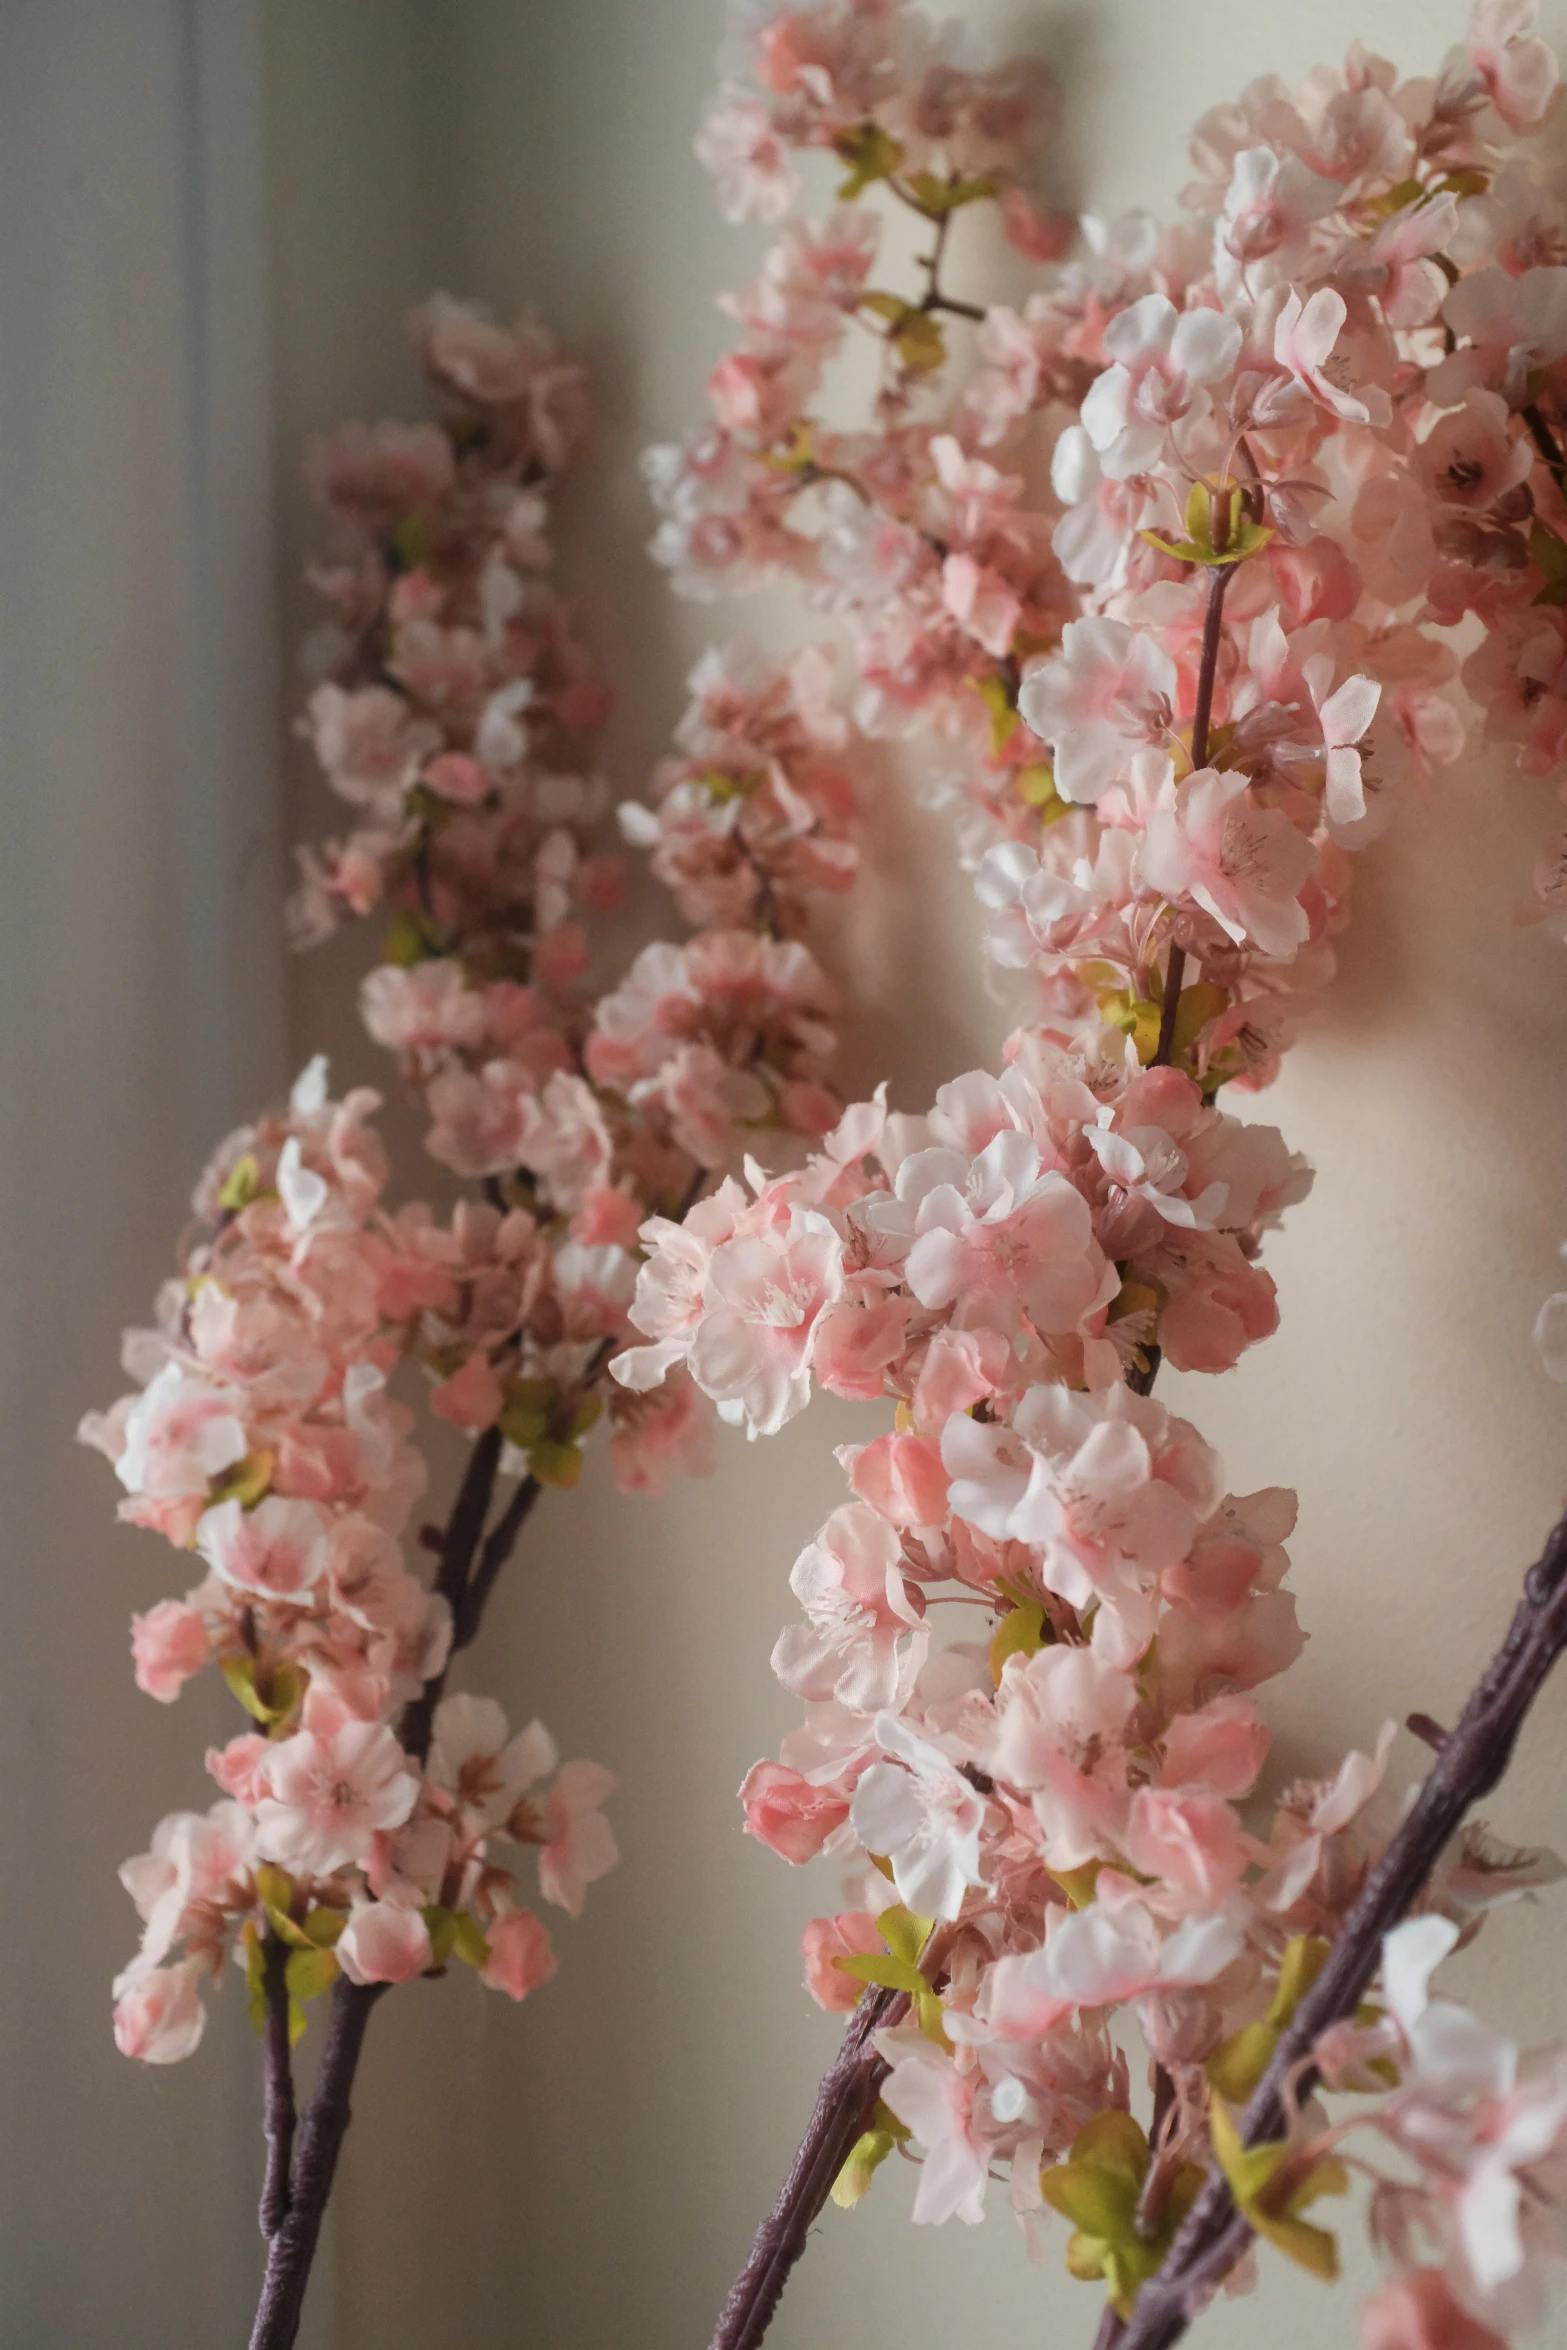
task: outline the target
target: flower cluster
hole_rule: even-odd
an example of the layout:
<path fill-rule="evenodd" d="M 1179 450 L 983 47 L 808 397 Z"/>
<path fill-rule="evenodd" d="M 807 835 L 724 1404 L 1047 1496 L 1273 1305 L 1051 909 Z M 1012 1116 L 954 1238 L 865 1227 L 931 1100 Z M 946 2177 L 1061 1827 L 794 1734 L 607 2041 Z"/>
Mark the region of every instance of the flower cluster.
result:
<path fill-rule="evenodd" d="M 417 1203 L 390 1214 L 369 1093 L 333 1105 L 319 1064 L 299 1083 L 289 1113 L 229 1139 L 197 1192 L 201 1228 L 152 1334 L 133 1334 L 126 1360 L 145 1387 L 87 1425 L 130 1493 L 122 1514 L 202 1554 L 207 1580 L 134 1620 L 137 1682 L 163 1701 L 212 1660 L 258 1727 L 208 1759 L 226 1798 L 209 1816 L 174 1814 L 125 1877 L 148 1926 L 141 1954 L 116 1987 L 120 2045 L 156 2061 L 188 2053 L 202 2030 L 197 1981 L 237 1951 L 261 1999 L 268 1947 L 286 1944 L 291 1994 L 438 1972 L 455 1952 L 518 1997 L 553 1971 L 549 1939 L 490 1850 L 497 1838 L 538 1846 L 541 1891 L 573 1912 L 614 1855 L 597 1764 L 557 1762 L 539 1724 L 512 1740 L 493 1701 L 440 1695 L 449 1656 L 473 1637 L 484 1590 L 461 1560 L 457 1524 L 420 1534 L 442 1562 L 434 1591 L 406 1568 L 399 1538 L 426 1476 L 409 1408 L 384 1393 L 399 1364 L 418 1365 L 432 1413 L 471 1437 L 481 1533 L 498 1477 L 521 1481 L 484 1541 L 499 1562 L 537 1488 L 577 1482 L 608 1356 L 628 1335 L 643 1220 L 687 1202 L 757 1134 L 817 1137 L 834 1124 L 832 990 L 803 935 L 813 900 L 853 881 L 854 796 L 828 659 L 806 652 L 784 670 L 708 656 L 652 807 L 627 802 L 620 817 L 700 929 L 683 943 L 649 945 L 610 987 L 590 990 L 587 917 L 616 903 L 618 863 L 598 842 L 611 793 L 588 759 L 609 704 L 551 584 L 546 490 L 582 435 L 583 374 L 531 319 L 509 332 L 441 297 L 413 321 L 440 422 L 347 429 L 316 453 L 316 481 L 337 535 L 306 732 L 357 829 L 302 859 L 294 935 L 311 944 L 349 914 L 383 921 L 382 957 L 361 988 L 363 1020 L 427 1108 L 432 1155 L 476 1188 L 444 1221 Z M 612 1391 L 610 1461 L 623 1488 L 650 1491 L 707 1465 L 715 1411 L 693 1381 L 673 1378 L 655 1395 Z"/>
<path fill-rule="evenodd" d="M 1160 1364 L 1218 1372 L 1277 1321 L 1260 1239 L 1307 1179 L 1276 1133 L 1218 1111 L 1220 1089 L 1263 1085 L 1329 976 L 1355 851 L 1388 824 L 1401 785 L 1453 763 L 1464 745 L 1453 680 L 1532 774 L 1561 766 L 1567 705 L 1567 215 L 1510 144 L 1546 119 L 1559 75 L 1527 0 L 1479 0 L 1465 46 L 1417 82 L 1359 46 L 1296 92 L 1264 80 L 1199 124 L 1183 225 L 1084 222 L 1084 246 L 1017 309 L 959 302 L 943 281 L 951 220 L 1019 185 L 1012 164 L 911 147 L 927 35 L 894 5 L 773 8 L 737 52 L 762 95 L 727 93 L 701 141 L 727 210 L 782 214 L 797 191 L 789 152 L 827 144 L 852 168 L 826 221 L 791 221 L 736 315 L 742 342 L 709 381 L 712 428 L 648 463 L 664 518 L 654 550 L 696 594 L 791 577 L 850 625 L 866 729 L 938 736 L 958 772 L 959 842 L 1025 1011 L 998 1076 L 969 1074 L 916 1119 L 857 1104 L 803 1171 L 727 1182 L 681 1221 L 650 1220 L 631 1319 L 648 1340 L 612 1366 L 639 1393 L 681 1373 L 753 1435 L 780 1427 L 820 1385 L 895 1409 L 892 1428 L 843 1453 L 852 1493 L 795 1564 L 802 1614 L 773 1655 L 805 1723 L 742 1789 L 748 1830 L 792 1862 L 825 1852 L 845 1867 L 849 1906 L 807 1930 L 806 1981 L 822 2005 L 848 2010 L 867 1982 L 908 1994 L 910 2020 L 882 2033 L 883 2101 L 835 2190 L 851 2202 L 896 2144 L 922 2160 L 915 2217 L 976 2219 L 997 2173 L 1032 2235 L 1052 2209 L 1072 2219 L 1071 2273 L 1101 2279 L 1124 2317 L 1213 2161 L 1257 2231 L 1321 2274 L 1334 2242 L 1302 2212 L 1345 2180 L 1313 2111 L 1276 2147 L 1243 2149 L 1233 2126 L 1399 1816 L 1381 1785 L 1393 1736 L 1256 1812 L 1267 1739 L 1253 1693 L 1299 1653 L 1284 1573 L 1291 1495 L 1230 1496 L 1213 1450 L 1149 1394 Z M 1379 2191 L 1376 2236 L 1402 2273 L 1367 2313 L 1373 2350 L 1472 2350 L 1522 2319 L 1541 2260 L 1564 2245 L 1558 2056 L 1527 2067 L 1444 2009 L 1451 2080 L 1390 1944 L 1381 2039 L 1349 2050 L 1361 2088 L 1398 2084 L 1372 2122 L 1427 2172 L 1420 2189 Z M 1445 1857 L 1407 1933 L 1444 1948 L 1490 1904 L 1558 1872 L 1472 1832 Z M 866 429 L 844 432 L 816 411 L 822 367 L 855 321 L 883 335 L 883 373 Z M 872 286 L 879 197 L 922 213 L 932 240 L 909 298 Z M 1155 2118 L 1137 2122 L 1116 2024 L 1130 2015 L 1153 2059 Z M 979 1637 L 936 1644 L 935 1604 L 967 1608 Z M 1541 867 L 1537 910 L 1567 908 L 1561 851 Z M 1566 1363 L 1553 1300 L 1541 1341 Z"/>
<path fill-rule="evenodd" d="M 362 983 L 362 1016 L 428 1107 L 430 1151 L 536 1234 L 521 1316 L 452 1331 L 434 1409 L 466 1430 L 504 1429 L 507 1469 L 557 1484 L 575 1481 L 608 1344 L 622 1335 L 636 1271 L 636 1229 L 650 1211 L 677 1209 L 761 1134 L 820 1136 L 839 1113 L 826 1079 L 834 1048 L 834 992 L 804 934 L 814 900 L 851 884 L 857 860 L 848 724 L 834 705 L 831 661 L 809 651 L 781 670 L 714 653 L 699 663 L 675 751 L 654 776 L 655 804 L 622 803 L 620 831 L 651 858 L 697 935 L 647 946 L 610 985 L 590 988 L 587 916 L 616 904 L 619 866 L 597 838 L 611 791 L 591 767 L 591 738 L 610 706 L 550 580 L 547 486 L 580 435 L 581 375 L 528 320 L 511 335 L 443 297 L 414 319 L 416 338 L 444 418 L 440 425 L 348 429 L 317 454 L 317 481 L 339 537 L 339 564 L 320 579 L 336 613 L 307 724 L 329 785 L 371 817 L 346 843 L 306 852 L 296 934 L 308 943 L 340 907 L 390 913 L 381 962 Z M 712 1416 L 698 1392 L 675 1382 L 656 1401 L 611 1395 L 612 1461 L 624 1487 L 658 1491 L 673 1469 L 704 1466 Z"/>
<path fill-rule="evenodd" d="M 297 1084 L 288 1112 L 230 1136 L 203 1177 L 194 1201 L 199 1233 L 161 1297 L 158 1327 L 129 1335 L 125 1363 L 142 1384 L 81 1431 L 112 1460 L 126 1495 L 120 1515 L 200 1557 L 202 1579 L 133 1619 L 137 1684 L 163 1703 L 213 1663 L 256 1726 L 206 1756 L 223 1798 L 207 1813 L 173 1813 L 121 1873 L 145 1924 L 140 1952 L 116 1983 L 115 2035 L 125 2053 L 162 2063 L 190 2053 L 204 2028 L 198 1984 L 237 1957 L 260 2000 L 264 1939 L 283 1940 L 295 2009 L 336 1980 L 398 1983 L 463 1957 L 492 1985 L 520 1998 L 554 1972 L 549 1933 L 525 1904 L 496 1843 L 537 1846 L 542 1895 L 579 1915 L 584 1890 L 616 1857 L 600 1804 L 613 1783 L 594 1763 L 558 1764 L 550 1736 L 537 1722 L 513 1739 L 494 1701 L 454 1695 L 435 1709 L 433 1743 L 412 1735 L 410 1707 L 444 1669 L 454 1637 L 451 1605 L 407 1570 L 399 1538 L 426 1482 L 410 1410 L 387 1392 L 401 1362 L 440 1356 L 472 1318 L 503 1325 L 520 1314 L 538 1237 L 523 1213 L 464 1206 L 444 1228 L 421 1209 L 389 1215 L 373 1093 L 331 1101 L 319 1062 Z"/>

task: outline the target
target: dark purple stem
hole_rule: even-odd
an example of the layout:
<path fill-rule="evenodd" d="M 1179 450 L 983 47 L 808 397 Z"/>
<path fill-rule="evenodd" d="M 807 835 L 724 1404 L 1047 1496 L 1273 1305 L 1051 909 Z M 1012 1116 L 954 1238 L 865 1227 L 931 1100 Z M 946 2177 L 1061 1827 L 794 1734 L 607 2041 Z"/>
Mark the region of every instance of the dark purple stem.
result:
<path fill-rule="evenodd" d="M 906 1995 L 881 1988 L 861 1996 L 834 2062 L 820 2084 L 811 2119 L 771 2213 L 757 2230 L 748 2259 L 724 2301 L 710 2350 L 752 2350 L 763 2338 L 793 2267 L 805 2250 L 806 2240 L 853 2145 L 864 2130 L 887 2069 L 872 2045 L 877 2029 L 900 2021 L 908 2006 Z"/>
<path fill-rule="evenodd" d="M 1212 572 L 1205 618 L 1192 729 L 1191 765 L 1194 772 L 1206 765 L 1213 698 L 1222 633 L 1222 617 L 1224 597 L 1235 565 L 1217 566 Z M 1151 1066 L 1167 1065 L 1171 1058 L 1185 963 L 1185 948 L 1172 940 L 1167 967 L 1158 1042 Z"/>
<path fill-rule="evenodd" d="M 450 1605 L 455 1631 L 466 1601 L 470 1570 L 479 1547 L 495 1489 L 503 1443 L 499 1427 L 484 1431 L 475 1444 L 441 1544 L 441 1562 L 433 1589 Z M 444 1666 L 405 1708 L 399 1732 L 401 1744 L 422 1764 L 427 1757 L 435 1712 L 444 1688 L 446 1673 Z"/>
<path fill-rule="evenodd" d="M 356 1986 L 340 1978 L 333 1993 L 331 2018 L 316 2084 L 304 2116 L 293 2161 L 288 2208 L 269 2243 L 265 2274 L 249 2350 L 290 2350 L 298 2335 L 307 2283 L 344 2136 L 351 2117 L 350 2094 L 369 2016 L 386 1985 Z"/>
<path fill-rule="evenodd" d="M 1245 2145 L 1277 2140 L 1285 2134 L 1282 2086 L 1302 2067 L 1326 2027 L 1353 2014 L 1378 1970 L 1383 1936 L 1411 1909 L 1445 1847 L 1469 1811 L 1503 1776 L 1525 1717 L 1567 1643 L 1567 1518 L 1562 1517 L 1529 1574 L 1509 1631 L 1443 1745 L 1408 1817 L 1371 1873 L 1338 1935 L 1326 1965 L 1285 2032 L 1239 2126 Z M 1253 2233 L 1218 2172 L 1212 2172 L 1156 2276 L 1142 2287 L 1132 2317 L 1116 2338 L 1117 2350 L 1170 2350 L 1244 2253 Z M 1298 2093 L 1304 2094 L 1314 2076 L 1308 2069 Z"/>
<path fill-rule="evenodd" d="M 296 2123 L 286 1972 L 288 1949 L 279 1937 L 269 1934 L 263 1947 L 263 2042 L 264 2076 L 263 2130 L 266 2147 L 266 2163 L 258 2219 L 263 2237 L 271 2241 L 287 2216 L 290 2202 L 290 2171 Z"/>

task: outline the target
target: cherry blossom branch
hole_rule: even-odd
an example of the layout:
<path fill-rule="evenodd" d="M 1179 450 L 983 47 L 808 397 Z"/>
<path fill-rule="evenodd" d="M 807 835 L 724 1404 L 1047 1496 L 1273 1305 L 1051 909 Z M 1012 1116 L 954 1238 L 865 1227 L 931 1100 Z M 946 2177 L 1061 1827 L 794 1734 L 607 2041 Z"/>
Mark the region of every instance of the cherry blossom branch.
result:
<path fill-rule="evenodd" d="M 1192 729 L 1191 768 L 1194 773 L 1206 765 L 1212 706 L 1221 641 L 1224 596 L 1235 566 L 1226 563 L 1213 569 L 1206 607 Z M 1185 949 L 1173 939 L 1167 967 L 1159 1034 L 1152 1066 L 1168 1065 L 1172 1054 L 1185 962 Z"/>
<path fill-rule="evenodd" d="M 1371 1873 L 1335 1941 L 1330 1958 L 1287 2029 L 1238 2127 L 1247 2147 L 1279 2138 L 1284 2130 L 1283 2087 L 1293 2074 L 1303 2095 L 1315 2075 L 1301 2072 L 1323 2031 L 1356 2011 L 1379 1966 L 1383 1936 L 1410 1910 L 1445 1847 L 1474 1803 L 1496 1786 L 1509 1764 L 1521 1724 L 1567 1644 L 1567 1521 L 1564 1514 L 1528 1575 L 1510 1629 L 1445 1742 L 1407 1818 Z M 1211 2173 L 1160 2270 L 1142 2289 L 1125 2329 L 1114 2337 L 1117 2350 L 1170 2350 L 1244 2253 L 1252 2232 L 1221 2175 Z"/>
<path fill-rule="evenodd" d="M 263 1951 L 263 2042 L 264 2076 L 263 2129 L 267 2152 L 258 2223 L 262 2233 L 270 2242 L 286 2219 L 291 2199 L 290 2177 L 296 2122 L 289 2023 L 289 1999 L 286 1976 L 287 1947 L 278 1936 L 268 1934 Z"/>
<path fill-rule="evenodd" d="M 354 1985 L 341 1978 L 332 1993 L 332 2013 L 315 2088 L 305 2113 L 293 2162 L 288 2210 L 270 2240 L 264 2279 L 249 2350 L 290 2350 L 297 2338 L 307 2284 L 342 2145 L 351 2117 L 350 2095 L 371 2011 L 387 1987 L 383 1984 Z"/>
<path fill-rule="evenodd" d="M 868 1991 L 858 2003 L 834 2062 L 821 2081 L 809 2124 L 770 2214 L 757 2230 L 748 2259 L 727 2295 L 712 2339 L 711 2350 L 754 2350 L 766 2333 L 792 2268 L 804 2253 L 807 2237 L 851 2148 L 863 2130 L 888 2068 L 873 2046 L 877 2030 L 900 2021 L 909 2004 L 905 1994 L 883 1989 Z"/>
<path fill-rule="evenodd" d="M 940 272 L 953 217 L 949 210 L 936 221 L 933 246 L 930 254 L 919 256 L 919 265 L 927 275 L 926 291 L 918 307 L 925 313 L 944 312 L 979 322 L 987 315 L 981 306 L 947 294 L 940 286 Z M 915 207 L 925 218 L 930 216 L 916 202 Z"/>

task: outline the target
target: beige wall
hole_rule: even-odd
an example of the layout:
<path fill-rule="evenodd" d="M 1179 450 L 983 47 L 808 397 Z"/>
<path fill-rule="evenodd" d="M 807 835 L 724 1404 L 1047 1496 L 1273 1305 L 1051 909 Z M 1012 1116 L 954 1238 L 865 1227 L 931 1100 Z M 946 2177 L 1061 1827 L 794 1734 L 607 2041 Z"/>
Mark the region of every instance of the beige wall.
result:
<path fill-rule="evenodd" d="M 827 1403 L 768 1446 L 727 1445 L 718 1477 L 653 1506 L 617 1499 L 602 1471 L 541 1511 L 474 1665 L 474 1680 L 618 1770 L 623 1865 L 562 1937 L 556 1985 L 520 2012 L 462 1982 L 398 1996 L 377 2015 L 337 2226 L 340 2350 L 697 2344 L 798 2130 L 835 2033 L 798 1990 L 797 1927 L 835 1895 L 830 1874 L 793 1873 L 741 1835 L 733 1788 L 792 1712 L 766 1669 L 794 1551 L 842 1491 L 830 1448 L 865 1423 Z M 1528 1329 L 1567 1230 L 1567 962 L 1545 935 L 1507 924 L 1551 797 L 1478 759 L 1423 798 L 1365 861 L 1335 1003 L 1262 1108 L 1319 1167 L 1318 1191 L 1271 1252 L 1285 1313 L 1282 1333 L 1224 1381 L 1171 1380 L 1171 1392 L 1223 1448 L 1237 1489 L 1293 1481 L 1303 1500 L 1294 1576 L 1313 1645 L 1271 1704 L 1281 1773 L 1324 1767 L 1392 1712 L 1452 1713 L 1567 1480 L 1563 1398 L 1534 1367 Z M 594 361 L 605 416 L 596 461 L 565 501 L 566 563 L 622 701 L 614 739 L 621 784 L 636 789 L 680 704 L 680 677 L 711 627 L 789 638 L 799 621 L 785 603 L 714 614 L 674 604 L 639 552 L 648 530 L 634 453 L 688 425 L 723 332 L 711 296 L 748 272 L 760 240 L 722 228 L 689 148 L 718 33 L 716 0 L 271 0 L 267 12 L 280 472 L 291 481 L 305 432 L 409 398 L 398 320 L 432 281 L 509 307 L 531 299 Z M 1097 208 L 1174 201 L 1188 123 L 1257 72 L 1297 74 L 1359 33 L 1419 70 L 1462 28 L 1460 0 L 1240 7 L 1227 0 L 1101 0 L 1073 7 L 974 2 L 965 15 L 1008 36 L 1033 26 L 1068 85 L 1060 192 Z M 1000 2207 L 982 2230 L 913 2231 L 896 2167 L 855 2216 L 829 2213 L 772 2338 L 785 2350 L 841 2339 L 913 2350 L 1091 2339 L 1094 2296 L 1028 2264 Z M 851 1067 L 914 1108 L 942 1078 L 995 1053 L 1002 1023 L 976 982 L 970 909 L 941 829 L 891 781 L 885 786 L 852 948 Z M 1561 1903 L 1502 1919 L 1469 1969 L 1493 2010 L 1535 2037 L 1567 2026 Z M 1355 2340 L 1352 2304 L 1266 2262 L 1262 2298 L 1214 2317 L 1209 2341 L 1320 2350 Z M 1508 1836 L 1567 1838 L 1560 1765 L 1567 1683 L 1546 1699 L 1493 1817 Z M 296 1058 L 329 1032 L 369 1065 L 342 1012 L 350 952 L 298 974 Z M 289 490 L 282 538 L 290 578 L 304 552 L 305 515 Z"/>

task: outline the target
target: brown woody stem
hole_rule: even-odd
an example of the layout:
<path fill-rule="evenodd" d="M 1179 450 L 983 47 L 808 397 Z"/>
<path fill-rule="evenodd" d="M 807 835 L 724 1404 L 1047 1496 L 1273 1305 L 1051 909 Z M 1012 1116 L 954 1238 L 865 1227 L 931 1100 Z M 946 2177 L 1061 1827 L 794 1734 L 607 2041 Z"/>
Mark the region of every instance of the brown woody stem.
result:
<path fill-rule="evenodd" d="M 1221 639 L 1224 598 L 1234 565 L 1216 566 L 1211 577 L 1205 617 L 1192 730 L 1191 765 L 1194 772 L 1206 765 L 1213 698 Z M 1185 948 L 1172 940 L 1167 966 L 1159 1034 L 1151 1066 L 1168 1065 L 1171 1058 L 1185 963 Z"/>
<path fill-rule="evenodd" d="M 1286 2031 L 1239 2125 L 1246 2146 L 1277 2140 L 1285 2134 L 1282 2088 L 1292 2074 L 1303 2096 L 1315 2075 L 1300 2076 L 1319 2037 L 1332 2024 L 1354 2014 L 1380 1964 L 1382 1937 L 1410 1911 L 1445 1847 L 1474 1803 L 1496 1786 L 1508 1766 L 1523 1721 L 1567 1643 L 1567 1521 L 1556 1524 L 1537 1563 L 1529 1571 L 1509 1631 L 1442 1747 L 1405 1821 L 1374 1868 L 1336 1938 L 1328 1961 Z M 1253 2234 L 1221 2175 L 1212 2171 L 1159 2272 L 1142 2287 L 1129 2322 L 1116 2338 L 1117 2350 L 1170 2350 L 1243 2255 Z"/>
<path fill-rule="evenodd" d="M 884 1989 L 867 1991 L 857 2005 L 837 2056 L 820 2084 L 811 2119 L 772 2211 L 756 2232 L 749 2257 L 726 2298 L 711 2342 L 711 2350 L 753 2350 L 762 2341 L 791 2271 L 805 2250 L 806 2240 L 853 2145 L 866 2126 L 887 2067 L 873 2047 L 876 2030 L 899 2021 L 909 2004 L 904 1994 Z"/>
<path fill-rule="evenodd" d="M 290 2200 L 290 2175 L 296 2120 L 289 2021 L 289 1997 L 286 1976 L 287 1948 L 280 1938 L 269 1933 L 263 1948 L 263 2059 L 264 2065 L 263 2130 L 266 2147 L 266 2163 L 259 2212 L 260 2231 L 270 2242 L 287 2216 Z"/>

